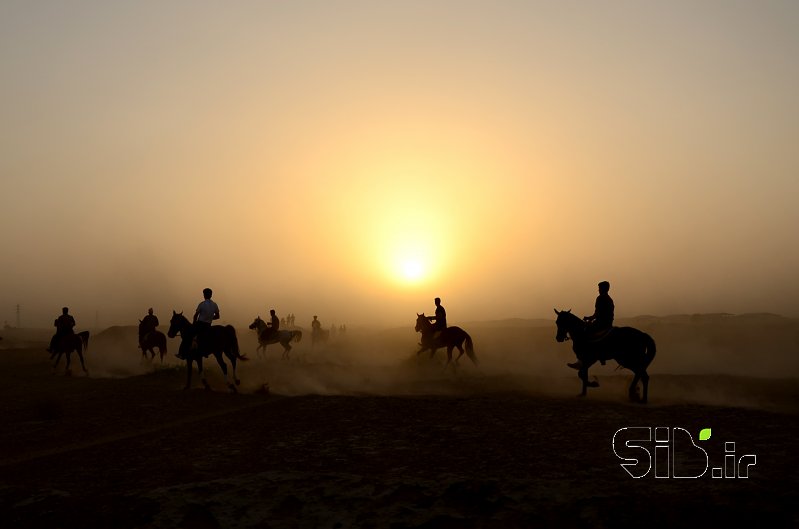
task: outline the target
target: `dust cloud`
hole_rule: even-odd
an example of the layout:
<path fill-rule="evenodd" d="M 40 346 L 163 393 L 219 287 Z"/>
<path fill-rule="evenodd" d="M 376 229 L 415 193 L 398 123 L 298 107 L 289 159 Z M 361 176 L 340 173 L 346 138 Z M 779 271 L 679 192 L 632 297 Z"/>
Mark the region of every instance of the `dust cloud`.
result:
<path fill-rule="evenodd" d="M 241 393 L 269 392 L 280 395 L 462 395 L 518 392 L 556 398 L 570 398 L 578 393 L 581 383 L 565 364 L 574 359 L 570 343 L 556 343 L 554 321 L 517 319 L 496 321 L 468 322 L 461 325 L 473 338 L 478 365 L 474 365 L 465 354 L 456 365 L 446 365 L 446 349 L 439 349 L 432 358 L 427 351 L 417 356 L 419 336 L 411 326 L 390 328 L 358 327 L 333 334 L 326 342 L 312 343 L 310 329 L 304 328 L 302 340 L 293 344 L 288 359 L 283 359 L 283 347 L 278 344 L 268 345 L 265 352 L 257 352 L 256 334 L 244 324 L 236 325 L 241 352 L 249 359 L 238 364 Z M 658 352 L 651 368 L 650 396 L 654 405 L 689 403 L 751 407 L 776 407 L 799 400 L 799 321 L 771 314 L 708 314 L 661 317 L 645 316 L 616 321 L 620 325 L 634 326 L 654 336 Z M 179 371 L 182 384 L 186 364 L 175 357 L 180 338 L 168 339 L 166 355 L 146 360 L 138 347 L 136 326 L 114 326 L 93 334 L 86 358 L 90 377 L 114 378 L 148 376 L 163 370 Z M 590 399 L 624 402 L 631 374 L 611 361 L 605 366 L 595 365 L 590 373 L 602 386 L 589 392 Z M 48 335 L 6 331 L 2 347 L 35 343 Z M 215 390 L 224 391 L 224 378 L 214 358 L 204 361 L 205 374 Z M 192 385 L 201 387 L 195 371 Z"/>

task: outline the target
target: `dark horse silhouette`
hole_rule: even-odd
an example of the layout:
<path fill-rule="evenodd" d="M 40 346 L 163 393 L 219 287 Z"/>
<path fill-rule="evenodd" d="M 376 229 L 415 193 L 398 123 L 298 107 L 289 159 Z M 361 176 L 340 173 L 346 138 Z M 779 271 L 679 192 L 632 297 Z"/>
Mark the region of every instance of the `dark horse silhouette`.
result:
<path fill-rule="evenodd" d="M 330 329 L 323 329 L 319 328 L 317 329 L 313 329 L 311 333 L 312 343 L 312 349 L 316 344 L 318 342 L 325 343 L 329 340 L 330 334 Z"/>
<path fill-rule="evenodd" d="M 588 370 L 595 362 L 615 359 L 620 366 L 632 370 L 634 377 L 629 389 L 629 397 L 631 401 L 647 402 L 649 376 L 646 370 L 656 355 L 656 345 L 651 336 L 637 329 L 630 327 L 615 327 L 600 340 L 592 340 L 588 332 L 588 324 L 569 310 L 559 312 L 555 308 L 557 329 L 556 340 L 562 342 L 571 338 L 574 352 L 582 364 L 577 374 L 583 382 L 581 396 L 587 395 L 587 387 L 599 387 L 598 381 L 588 382 Z M 642 398 L 638 398 L 637 385 L 640 379 L 643 387 Z"/>
<path fill-rule="evenodd" d="M 142 351 L 142 359 L 148 359 L 148 352 L 149 354 L 149 360 L 153 360 L 155 357 L 155 348 L 158 348 L 161 362 L 163 363 L 163 360 L 167 353 L 167 344 L 166 335 L 158 330 L 154 330 L 139 336 L 139 346 Z"/>
<path fill-rule="evenodd" d="M 90 335 L 89 331 L 83 331 L 77 334 L 71 333 L 63 335 L 56 339 L 51 354 L 51 359 L 56 358 L 52 369 L 56 370 L 62 356 L 66 354 L 66 361 L 65 374 L 71 374 L 71 354 L 74 350 L 78 354 L 83 372 L 88 373 L 84 359 L 83 352 L 88 350 L 89 337 Z"/>
<path fill-rule="evenodd" d="M 259 344 L 256 350 L 257 353 L 260 350 L 265 357 L 266 346 L 270 344 L 280 343 L 283 347 L 284 351 L 282 355 L 282 359 L 289 359 L 289 353 L 292 348 L 290 344 L 291 341 L 298 342 L 302 339 L 302 330 L 278 330 L 277 334 L 266 336 L 267 327 L 266 322 L 257 316 L 248 328 L 256 330 Z"/>
<path fill-rule="evenodd" d="M 443 330 L 440 335 L 434 338 L 435 329 L 427 317 L 423 314 L 418 314 L 414 331 L 422 333 L 421 344 L 421 349 L 417 351 L 417 355 L 426 350 L 432 351 L 430 357 L 433 357 L 438 348 L 446 347 L 448 356 L 446 366 L 451 362 L 453 349 L 457 347 L 460 353 L 455 360 L 455 365 L 458 366 L 458 361 L 464 353 L 464 349 L 463 345 L 465 341 L 465 352 L 475 365 L 479 365 L 473 349 L 473 343 L 471 337 L 462 329 L 456 326 L 448 327 Z"/>
<path fill-rule="evenodd" d="M 217 361 L 224 375 L 229 388 L 233 392 L 237 392 L 236 387 L 241 381 L 236 377 L 237 360 L 247 361 L 246 357 L 240 354 L 236 332 L 234 327 L 230 325 L 216 325 L 210 327 L 207 339 L 207 346 L 208 354 L 213 354 Z M 196 363 L 203 384 L 206 389 L 211 389 L 205 377 L 202 363 L 204 356 L 197 348 L 195 341 L 195 326 L 181 313 L 176 313 L 174 309 L 167 335 L 172 339 L 178 334 L 182 335 L 179 350 L 187 362 L 187 381 L 184 389 L 189 389 L 191 385 L 192 369 L 192 362 Z M 232 366 L 232 383 L 228 378 L 228 368 L 222 357 L 223 353 L 230 361 Z"/>

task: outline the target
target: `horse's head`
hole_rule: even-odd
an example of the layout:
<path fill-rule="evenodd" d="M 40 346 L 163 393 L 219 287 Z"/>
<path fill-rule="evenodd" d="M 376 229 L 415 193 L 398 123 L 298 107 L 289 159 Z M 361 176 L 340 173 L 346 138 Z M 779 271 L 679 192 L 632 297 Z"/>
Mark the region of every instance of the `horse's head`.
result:
<path fill-rule="evenodd" d="M 260 316 L 256 316 L 256 317 L 252 323 L 247 327 L 250 329 L 256 329 L 258 328 L 264 323 Z"/>
<path fill-rule="evenodd" d="M 176 313 L 173 309 L 173 314 L 170 320 L 170 326 L 167 334 L 170 338 L 174 338 L 177 334 L 187 327 L 191 325 L 187 318 L 182 313 Z"/>
<path fill-rule="evenodd" d="M 432 325 L 426 316 L 422 313 L 423 314 L 417 314 L 417 318 L 415 328 L 415 332 L 424 332 L 424 330 L 429 329 Z"/>
<path fill-rule="evenodd" d="M 583 326 L 582 320 L 571 313 L 571 309 L 562 311 L 558 311 L 557 309 L 553 309 L 557 315 L 556 323 L 557 329 L 556 339 L 559 343 L 569 339 L 569 334 L 573 334 Z"/>

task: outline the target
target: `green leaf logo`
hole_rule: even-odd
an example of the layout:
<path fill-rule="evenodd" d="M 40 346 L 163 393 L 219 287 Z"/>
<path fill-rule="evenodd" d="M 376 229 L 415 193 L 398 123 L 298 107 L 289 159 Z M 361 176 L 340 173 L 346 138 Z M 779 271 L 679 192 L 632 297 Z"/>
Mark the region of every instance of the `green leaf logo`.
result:
<path fill-rule="evenodd" d="M 708 440 L 711 436 L 711 429 L 709 428 L 705 428 L 700 431 L 699 436 L 699 440 L 702 441 Z"/>

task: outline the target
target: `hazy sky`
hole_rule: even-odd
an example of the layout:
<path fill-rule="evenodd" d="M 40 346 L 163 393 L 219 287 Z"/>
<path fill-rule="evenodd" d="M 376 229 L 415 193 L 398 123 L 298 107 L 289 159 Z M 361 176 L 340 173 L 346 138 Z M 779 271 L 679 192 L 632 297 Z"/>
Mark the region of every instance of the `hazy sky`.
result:
<path fill-rule="evenodd" d="M 552 307 L 592 312 L 597 281 L 610 280 L 618 315 L 768 311 L 799 317 L 799 2 L 791 1 L 290 1 L 4 1 L 0 2 L 0 300 L 0 319 L 15 324 L 15 305 L 21 303 L 23 326 L 49 326 L 66 304 L 82 326 L 136 323 L 151 305 L 165 322 L 172 308 L 192 312 L 209 285 L 226 321 L 243 322 L 272 308 L 306 326 L 314 313 L 324 322 L 413 324 L 416 311 L 433 312 L 433 297 L 441 296 L 452 324 L 473 319 L 553 317 Z"/>

